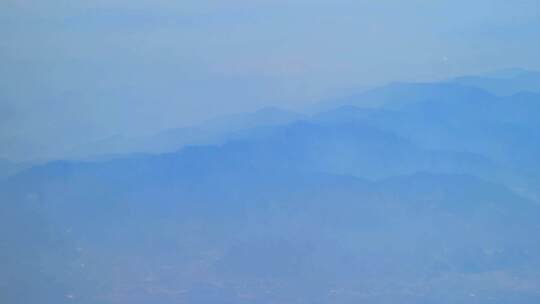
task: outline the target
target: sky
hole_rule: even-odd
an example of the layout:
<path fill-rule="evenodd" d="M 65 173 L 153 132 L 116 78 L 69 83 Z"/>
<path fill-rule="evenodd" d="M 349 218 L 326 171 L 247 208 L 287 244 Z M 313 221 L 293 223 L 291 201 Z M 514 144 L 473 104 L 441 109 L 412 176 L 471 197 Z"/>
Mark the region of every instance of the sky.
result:
<path fill-rule="evenodd" d="M 536 0 L 507 1 L 497 0 L 392 0 L 184 0 L 180 1 L 152 0 L 39 1 L 35 0 L 2 0 L 0 7 L 0 157 L 18 160 L 34 158 L 47 151 L 58 151 L 115 135 L 142 136 L 170 128 L 192 125 L 219 115 L 256 110 L 268 105 L 296 109 L 344 91 L 359 89 L 395 81 L 434 81 L 454 76 L 479 73 L 510 67 L 540 69 L 540 3 Z"/>

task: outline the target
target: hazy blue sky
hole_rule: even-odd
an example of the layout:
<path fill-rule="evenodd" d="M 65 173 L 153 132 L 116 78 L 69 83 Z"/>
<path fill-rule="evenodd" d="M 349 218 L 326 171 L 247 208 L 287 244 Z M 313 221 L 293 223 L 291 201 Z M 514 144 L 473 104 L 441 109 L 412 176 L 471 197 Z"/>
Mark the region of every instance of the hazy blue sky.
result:
<path fill-rule="evenodd" d="M 184 0 L 180 1 L 148 0 L 43 1 L 29 0 L 2 0 L 0 4 L 0 147 L 0 155 L 14 156 L 18 148 L 33 149 L 74 145 L 115 134 L 139 135 L 170 127 L 186 125 L 221 114 L 256 109 L 266 105 L 299 106 L 344 89 L 377 84 L 395 80 L 434 80 L 456 75 L 481 72 L 508 67 L 540 68 L 540 3 L 536 0 L 509 1 L 495 0 L 387 1 L 337 0 Z"/>

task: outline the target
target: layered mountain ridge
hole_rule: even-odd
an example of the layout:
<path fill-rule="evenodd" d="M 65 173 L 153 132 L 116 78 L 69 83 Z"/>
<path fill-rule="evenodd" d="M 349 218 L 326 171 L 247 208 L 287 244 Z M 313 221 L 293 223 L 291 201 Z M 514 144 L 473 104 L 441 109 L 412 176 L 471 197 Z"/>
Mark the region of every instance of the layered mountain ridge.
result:
<path fill-rule="evenodd" d="M 333 102 L 324 102 L 325 110 L 307 115 L 272 109 L 220 119 L 195 129 L 170 130 L 132 144 L 118 144 L 116 150 L 103 146 L 82 158 L 50 162 L 13 173 L 0 182 L 0 237 L 4 240 L 1 255 L 5 265 L 0 281 L 0 301 L 10 303 L 135 303 L 403 303 L 537 303 L 540 299 L 540 244 L 535 235 L 540 232 L 540 137 L 537 119 L 540 115 L 540 95 L 531 92 L 503 95 L 467 81 L 424 84 L 397 83 Z M 512 88 L 520 72 L 497 78 Z"/>

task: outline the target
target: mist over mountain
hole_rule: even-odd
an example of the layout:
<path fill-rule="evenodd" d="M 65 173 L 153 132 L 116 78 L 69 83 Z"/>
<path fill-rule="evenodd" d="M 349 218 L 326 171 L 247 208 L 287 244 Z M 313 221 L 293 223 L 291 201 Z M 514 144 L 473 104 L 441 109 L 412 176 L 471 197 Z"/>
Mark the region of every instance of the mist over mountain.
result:
<path fill-rule="evenodd" d="M 343 106 L 354 106 L 361 109 L 394 110 L 401 111 L 399 115 L 408 117 L 407 125 L 411 126 L 413 120 L 431 120 L 422 123 L 439 123 L 443 120 L 470 124 L 463 129 L 473 129 L 473 123 L 489 127 L 494 124 L 508 124 L 518 127 L 523 126 L 533 131 L 538 124 L 535 116 L 540 110 L 537 100 L 540 94 L 528 92 L 522 92 L 509 96 L 499 97 L 479 88 L 457 84 L 441 83 L 395 83 L 350 96 L 320 103 L 315 107 L 316 113 L 307 115 L 273 108 L 265 108 L 251 113 L 232 115 L 217 118 L 195 127 L 164 130 L 156 134 L 140 138 L 133 138 L 117 136 L 79 146 L 63 153 L 64 158 L 77 159 L 93 158 L 102 156 L 132 153 L 158 153 L 171 152 L 188 145 L 201 144 L 217 144 L 239 136 L 244 136 L 257 130 L 282 125 L 301 120 L 309 120 L 311 116 L 316 117 L 326 112 L 331 113 Z M 478 115 L 479 111 L 486 115 Z"/>
<path fill-rule="evenodd" d="M 395 83 L 324 104 L 320 112 L 307 115 L 269 108 L 257 112 L 224 117 L 193 128 L 173 129 L 140 139 L 112 138 L 74 151 L 70 159 L 47 162 L 18 171 L 2 164 L 4 179 L 0 179 L 0 230 L 2 271 L 0 275 L 0 301 L 7 303 L 278 303 L 538 303 L 540 299 L 540 243 L 536 236 L 540 231 L 540 131 L 537 118 L 540 114 L 540 95 L 530 91 L 502 96 L 479 84 L 443 83 Z M 501 76 L 496 80 L 514 87 L 516 74 Z"/>
<path fill-rule="evenodd" d="M 447 83 L 392 83 L 387 85 L 335 100 L 330 100 L 321 104 L 321 107 L 326 110 L 345 105 L 356 105 L 364 107 L 377 108 L 381 107 L 390 108 L 399 108 L 430 101 L 449 102 L 473 100 L 476 102 L 480 102 L 494 98 L 489 92 L 482 89 L 466 85 Z"/>
<path fill-rule="evenodd" d="M 187 145 L 204 144 L 217 144 L 221 143 L 226 139 L 233 136 L 237 133 L 249 130 L 253 128 L 276 126 L 285 124 L 301 119 L 302 115 L 294 112 L 283 110 L 273 107 L 267 107 L 254 112 L 223 116 L 207 121 L 200 125 L 191 127 L 168 129 L 149 136 L 141 137 L 135 137 L 115 136 L 92 142 L 64 151 L 57 151 L 67 159 L 105 159 L 124 154 L 131 153 L 156 153 L 173 152 Z"/>
<path fill-rule="evenodd" d="M 32 166 L 32 164 L 30 163 L 20 163 L 11 161 L 6 159 L 1 159 L 0 157 L 0 180 L 5 179 L 10 176 L 22 171 Z"/>
<path fill-rule="evenodd" d="M 0 304 L 517 304 L 540 304 L 540 42 L 540 0 L 404 0 L 231 0 L 108 0 L 74 1 L 0 0 L 0 231 Z"/>
<path fill-rule="evenodd" d="M 507 96 L 517 94 L 523 92 L 529 92 L 540 93 L 540 72 L 523 69 L 516 68 L 512 69 L 506 69 L 480 75 L 456 77 L 449 82 L 453 83 L 472 86 L 480 88 L 501 96 Z"/>

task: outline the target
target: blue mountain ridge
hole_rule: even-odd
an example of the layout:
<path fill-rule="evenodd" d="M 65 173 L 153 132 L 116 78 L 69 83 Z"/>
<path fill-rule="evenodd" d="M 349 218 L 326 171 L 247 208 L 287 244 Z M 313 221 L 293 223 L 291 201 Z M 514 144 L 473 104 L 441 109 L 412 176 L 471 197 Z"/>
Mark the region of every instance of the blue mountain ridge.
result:
<path fill-rule="evenodd" d="M 0 278 L 0 301 L 8 303 L 271 303 L 537 303 L 540 299 L 540 244 L 535 236 L 540 230 L 538 155 L 538 95 L 530 92 L 501 97 L 473 87 L 456 84 L 395 84 L 334 102 L 328 110 L 311 115 L 298 115 L 273 109 L 216 121 L 206 128 L 211 133 L 168 132 L 155 142 L 167 143 L 166 150 L 150 144 L 145 149 L 92 160 L 61 160 L 31 167 L 0 181 L 0 235 L 3 274 Z"/>

